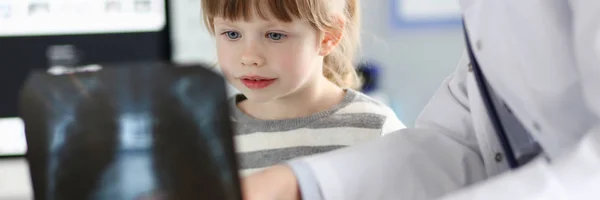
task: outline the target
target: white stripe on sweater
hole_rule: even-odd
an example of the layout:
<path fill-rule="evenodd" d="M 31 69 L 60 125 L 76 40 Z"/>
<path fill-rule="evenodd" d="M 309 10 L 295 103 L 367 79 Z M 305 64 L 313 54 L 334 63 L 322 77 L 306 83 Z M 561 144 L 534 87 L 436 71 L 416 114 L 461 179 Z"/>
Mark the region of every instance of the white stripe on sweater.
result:
<path fill-rule="evenodd" d="M 353 145 L 360 142 L 369 140 L 380 136 L 381 130 L 379 129 L 370 129 L 350 127 L 338 127 L 334 128 L 314 129 L 302 128 L 284 132 L 260 132 L 235 136 L 236 146 L 236 152 L 247 152 L 285 148 L 303 146 L 318 146 L 341 145 Z"/>

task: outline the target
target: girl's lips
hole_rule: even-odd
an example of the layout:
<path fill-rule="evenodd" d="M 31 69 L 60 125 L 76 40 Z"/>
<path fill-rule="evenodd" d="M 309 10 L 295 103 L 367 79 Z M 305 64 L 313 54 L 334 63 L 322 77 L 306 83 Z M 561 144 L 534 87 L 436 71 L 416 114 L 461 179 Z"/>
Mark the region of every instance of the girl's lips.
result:
<path fill-rule="evenodd" d="M 240 78 L 241 81 L 247 88 L 252 89 L 260 89 L 265 88 L 271 85 L 276 79 L 274 78 L 270 78 L 258 76 L 244 76 Z"/>

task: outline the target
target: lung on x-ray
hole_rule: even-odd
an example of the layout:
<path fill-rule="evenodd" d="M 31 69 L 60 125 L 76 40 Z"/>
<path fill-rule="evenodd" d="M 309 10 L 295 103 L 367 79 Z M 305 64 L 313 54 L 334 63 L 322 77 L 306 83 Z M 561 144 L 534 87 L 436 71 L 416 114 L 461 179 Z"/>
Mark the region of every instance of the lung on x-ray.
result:
<path fill-rule="evenodd" d="M 101 199 L 119 200 L 152 199 L 179 200 L 190 199 L 235 200 L 241 199 L 235 154 L 224 80 L 218 75 L 203 67 L 175 67 L 168 64 L 156 63 L 105 67 L 97 71 L 71 72 L 55 75 L 44 72 L 32 73 L 22 91 L 20 103 L 20 114 L 24 121 L 28 149 L 27 158 L 29 163 L 35 199 L 66 200 Z"/>

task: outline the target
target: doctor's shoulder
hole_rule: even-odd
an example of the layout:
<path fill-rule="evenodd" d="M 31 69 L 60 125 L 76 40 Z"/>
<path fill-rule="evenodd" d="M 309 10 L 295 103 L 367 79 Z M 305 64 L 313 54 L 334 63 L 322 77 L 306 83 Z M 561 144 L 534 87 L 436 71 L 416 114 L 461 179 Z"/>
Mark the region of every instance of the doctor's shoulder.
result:
<path fill-rule="evenodd" d="M 347 95 L 352 97 L 351 101 L 337 111 L 334 115 L 340 118 L 354 118 L 354 120 L 345 120 L 353 122 L 352 127 L 376 128 L 380 130 L 380 135 L 382 136 L 406 127 L 398 118 L 394 111 L 387 105 L 361 92 L 351 89 L 346 89 Z"/>

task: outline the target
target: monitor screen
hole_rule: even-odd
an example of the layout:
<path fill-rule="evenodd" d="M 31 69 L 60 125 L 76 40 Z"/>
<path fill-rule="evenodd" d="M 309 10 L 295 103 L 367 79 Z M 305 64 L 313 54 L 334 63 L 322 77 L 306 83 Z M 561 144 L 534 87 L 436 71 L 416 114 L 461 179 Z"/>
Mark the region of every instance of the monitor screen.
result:
<path fill-rule="evenodd" d="M 133 32 L 148 32 L 161 30 L 166 25 L 166 12 L 164 0 L 0 0 L 0 37 L 11 36 L 32 36 L 55 35 L 84 34 L 120 33 Z"/>
<path fill-rule="evenodd" d="M 0 157 L 9 156 L 23 156 L 27 149 L 25 141 L 23 124 L 17 113 L 17 101 L 20 89 L 30 70 L 35 69 L 47 69 L 53 66 L 68 63 L 79 66 L 100 63 L 112 63 L 136 61 L 161 61 L 170 60 L 170 45 L 168 27 L 168 5 L 166 0 L 0 0 L 0 66 L 8 73 L 0 73 L 0 91 L 3 96 L 0 100 Z"/>

